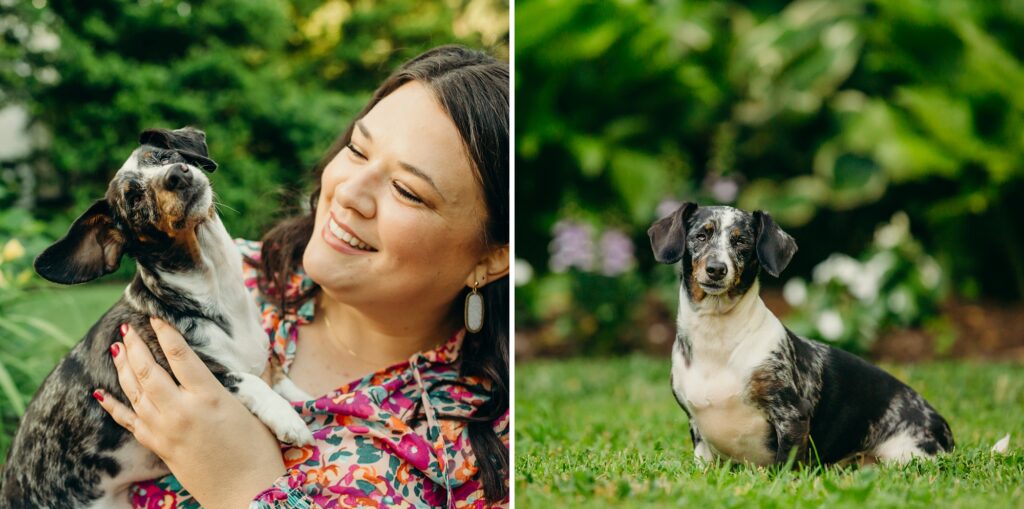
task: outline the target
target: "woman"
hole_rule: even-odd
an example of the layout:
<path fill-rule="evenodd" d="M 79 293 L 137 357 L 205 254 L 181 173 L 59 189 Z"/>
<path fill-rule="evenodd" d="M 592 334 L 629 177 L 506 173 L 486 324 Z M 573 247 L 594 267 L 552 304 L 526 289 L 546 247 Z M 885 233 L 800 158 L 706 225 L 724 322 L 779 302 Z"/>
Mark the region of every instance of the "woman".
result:
<path fill-rule="evenodd" d="M 321 185 L 311 194 L 309 214 L 282 222 L 266 234 L 261 244 L 240 241 L 247 281 L 260 306 L 275 360 L 297 386 L 315 397 L 301 404 L 301 413 L 314 432 L 316 444 L 300 448 L 279 446 L 268 430 L 219 385 L 171 327 L 154 320 L 154 326 L 180 387 L 157 364 L 131 329 L 114 358 L 122 385 L 134 409 L 106 397 L 100 404 L 142 443 L 163 459 L 174 475 L 133 489 L 133 503 L 140 507 L 220 507 L 479 506 L 508 501 L 508 118 L 508 66 L 478 52 L 451 46 L 434 49 L 404 64 L 386 80 L 315 170 Z M 463 304 L 483 297 L 483 322 Z"/>

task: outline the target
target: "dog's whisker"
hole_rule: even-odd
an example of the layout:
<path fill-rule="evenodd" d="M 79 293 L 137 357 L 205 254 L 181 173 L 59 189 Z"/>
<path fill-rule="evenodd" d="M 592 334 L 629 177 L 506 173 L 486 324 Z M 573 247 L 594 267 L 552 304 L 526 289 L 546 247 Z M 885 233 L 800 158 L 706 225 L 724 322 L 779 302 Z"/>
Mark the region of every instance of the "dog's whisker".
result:
<path fill-rule="evenodd" d="M 218 212 L 220 212 L 222 208 L 225 208 L 234 212 L 236 213 L 236 214 L 240 212 L 238 210 L 233 208 L 222 202 L 221 202 L 214 200 L 213 202 L 217 208 Z"/>

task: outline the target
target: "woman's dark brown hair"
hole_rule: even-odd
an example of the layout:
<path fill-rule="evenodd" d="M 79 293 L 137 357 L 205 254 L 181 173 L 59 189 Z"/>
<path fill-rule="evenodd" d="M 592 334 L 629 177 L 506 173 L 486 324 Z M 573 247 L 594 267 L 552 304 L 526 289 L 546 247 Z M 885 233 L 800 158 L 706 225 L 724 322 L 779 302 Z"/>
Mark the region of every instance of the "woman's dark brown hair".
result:
<path fill-rule="evenodd" d="M 319 183 L 324 168 L 351 140 L 356 121 L 362 118 L 381 100 L 404 84 L 415 80 L 431 90 L 455 124 L 470 155 L 483 191 L 488 214 L 483 235 L 486 246 L 499 247 L 509 243 L 509 66 L 484 53 L 457 46 L 443 46 L 426 52 L 402 65 L 378 88 L 368 103 L 314 169 L 317 186 L 309 197 L 310 213 L 284 220 L 263 236 L 260 288 L 264 295 L 277 300 L 282 309 L 293 309 L 317 294 L 319 286 L 292 300 L 277 288 L 286 288 L 292 274 L 301 266 L 304 250 L 313 232 L 317 204 L 321 190 Z M 490 388 L 487 401 L 471 417 L 439 416 L 468 422 L 470 444 L 476 457 L 486 497 L 491 501 L 503 500 L 508 494 L 508 450 L 493 430 L 493 422 L 507 412 L 509 407 L 509 282 L 506 276 L 481 288 L 486 308 L 484 328 L 477 333 L 466 333 L 460 354 L 460 375 L 483 378 Z M 453 304 L 460 311 L 467 288 Z"/>

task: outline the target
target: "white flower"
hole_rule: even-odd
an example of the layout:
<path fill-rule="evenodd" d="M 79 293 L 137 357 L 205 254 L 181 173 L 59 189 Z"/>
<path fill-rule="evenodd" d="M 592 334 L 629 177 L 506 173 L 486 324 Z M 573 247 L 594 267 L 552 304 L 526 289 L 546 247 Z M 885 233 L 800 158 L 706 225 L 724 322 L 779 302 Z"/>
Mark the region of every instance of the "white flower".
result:
<path fill-rule="evenodd" d="M 805 301 L 807 297 L 807 287 L 805 282 L 800 278 L 796 277 L 787 281 L 783 288 L 783 297 L 789 305 L 796 307 L 802 305 Z"/>
<path fill-rule="evenodd" d="M 905 212 L 899 211 L 894 214 L 889 223 L 881 226 L 876 230 L 874 240 L 876 245 L 882 249 L 889 249 L 899 244 L 910 235 L 910 231 L 909 218 Z"/>
<path fill-rule="evenodd" d="M 526 260 L 522 259 L 516 258 L 514 267 L 515 273 L 515 284 L 517 287 L 526 285 L 533 279 L 533 268 Z"/>
<path fill-rule="evenodd" d="M 824 261 L 818 264 L 813 270 L 813 279 L 816 284 L 824 284 L 835 278 L 848 286 L 855 280 L 856 280 L 862 269 L 860 263 L 855 259 L 847 255 L 840 253 L 834 253 Z"/>
<path fill-rule="evenodd" d="M 941 268 L 932 258 L 927 257 L 920 267 L 921 281 L 928 289 L 936 289 L 941 281 Z"/>
<path fill-rule="evenodd" d="M 841 337 L 844 331 L 844 325 L 841 317 L 835 310 L 828 310 L 821 313 L 818 317 L 816 322 L 816 326 L 818 330 L 827 341 L 836 341 Z"/>
<path fill-rule="evenodd" d="M 898 315 L 904 315 L 909 311 L 911 303 L 911 296 L 906 289 L 900 288 L 890 294 L 887 303 L 890 310 Z"/>
<path fill-rule="evenodd" d="M 867 263 L 861 265 L 859 274 L 847 282 L 850 290 L 851 294 L 862 302 L 868 303 L 877 298 L 881 284 L 885 275 L 892 267 L 895 263 L 895 258 L 893 254 L 889 252 L 880 252 L 872 257 Z"/>

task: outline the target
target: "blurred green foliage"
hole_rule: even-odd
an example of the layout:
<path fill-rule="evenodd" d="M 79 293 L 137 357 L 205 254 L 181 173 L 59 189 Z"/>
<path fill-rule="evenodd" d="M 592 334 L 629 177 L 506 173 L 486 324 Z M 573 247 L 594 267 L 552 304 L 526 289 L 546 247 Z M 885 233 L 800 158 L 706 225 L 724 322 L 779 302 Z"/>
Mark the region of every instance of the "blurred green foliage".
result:
<path fill-rule="evenodd" d="M 836 252 L 858 256 L 868 248 L 876 225 L 905 210 L 924 249 L 937 260 L 960 296 L 1020 300 L 1024 295 L 1024 125 L 1024 1 L 915 0 L 627 2 L 527 0 L 516 3 L 516 81 L 517 255 L 533 267 L 535 285 L 550 275 L 555 223 L 568 219 L 625 231 L 637 246 L 637 274 L 652 288 L 671 280 L 662 269 L 654 270 L 645 232 L 668 200 L 731 204 L 748 210 L 767 209 L 797 241 L 801 248 L 784 278 L 808 275 L 814 265 Z M 516 300 L 520 327 L 543 327 L 546 302 Z M 619 334 L 631 334 L 637 326 L 627 312 L 619 324 Z M 674 307 L 674 295 L 656 288 L 655 296 Z M 521 286 L 522 296 L 544 300 L 541 293 Z"/>
<path fill-rule="evenodd" d="M 45 26 L 60 41 L 56 50 L 32 52 L 32 29 L 21 38 L 9 31 L 5 36 L 22 49 L 4 48 L 14 60 L 28 63 L 29 75 L 0 71 L 6 101 L 19 101 L 28 108 L 33 123 L 44 127 L 46 140 L 35 165 L 35 188 L 19 191 L 35 195 L 37 206 L 32 212 L 46 220 L 59 216 L 62 224 L 102 194 L 113 173 L 137 144 L 138 135 L 144 128 L 192 125 L 206 131 L 212 157 L 221 165 L 214 183 L 227 227 L 237 236 L 256 237 L 285 209 L 303 202 L 310 169 L 366 101 L 372 91 L 398 64 L 432 47 L 452 42 L 488 49 L 501 58 L 507 55 L 507 2 L 499 0 L 469 0 L 460 2 L 303 0 L 217 0 L 202 2 L 148 0 L 110 0 L 83 2 L 68 0 L 37 1 L 5 8 L 0 18 Z"/>

